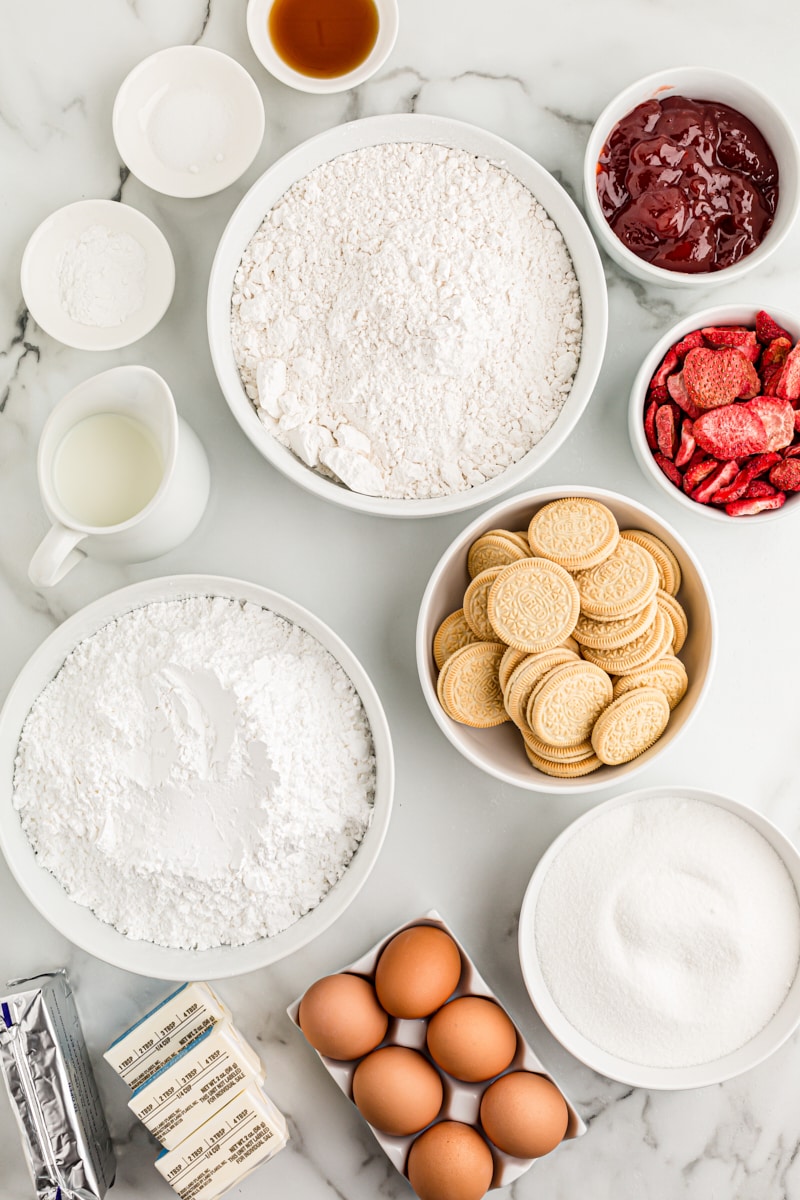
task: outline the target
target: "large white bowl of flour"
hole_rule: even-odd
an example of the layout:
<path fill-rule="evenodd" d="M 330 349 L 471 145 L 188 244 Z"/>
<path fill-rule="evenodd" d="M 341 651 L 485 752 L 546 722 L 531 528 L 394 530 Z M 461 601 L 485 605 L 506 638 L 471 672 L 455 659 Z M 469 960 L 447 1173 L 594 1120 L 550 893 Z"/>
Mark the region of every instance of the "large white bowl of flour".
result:
<path fill-rule="evenodd" d="M 394 768 L 390 732 L 378 695 L 360 663 L 333 631 L 292 600 L 257 585 L 223 577 L 191 575 L 149 580 L 117 591 L 83 608 L 49 636 L 20 672 L 0 715 L 0 846 L 22 890 L 51 924 L 79 946 L 116 966 L 163 979 L 225 977 L 260 968 L 290 954 L 326 929 L 352 902 L 373 868 L 388 826 L 393 798 Z"/>
<path fill-rule="evenodd" d="M 436 516 L 484 504 L 525 481 L 567 439 L 589 400 L 602 364 L 607 330 L 607 296 L 600 257 L 585 220 L 558 181 L 523 151 L 486 130 L 448 119 L 412 113 L 367 118 L 329 130 L 300 145 L 275 163 L 252 187 L 227 223 L 212 266 L 208 300 L 208 341 L 220 386 L 238 424 L 263 456 L 296 483 L 324 499 L 364 512 L 395 517 Z"/>

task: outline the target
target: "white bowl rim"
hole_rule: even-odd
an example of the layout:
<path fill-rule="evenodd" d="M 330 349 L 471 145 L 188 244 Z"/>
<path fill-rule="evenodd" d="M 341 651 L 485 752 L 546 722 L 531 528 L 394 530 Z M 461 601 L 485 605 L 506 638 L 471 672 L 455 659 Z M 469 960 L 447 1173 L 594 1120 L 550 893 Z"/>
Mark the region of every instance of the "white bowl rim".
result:
<path fill-rule="evenodd" d="M 778 248 L 789 232 L 800 210 L 800 183 L 795 183 L 794 193 L 787 204 L 786 229 L 774 238 L 772 225 L 758 247 L 739 262 L 713 272 L 686 273 L 674 272 L 655 266 L 636 255 L 614 234 L 602 212 L 597 195 L 595 174 L 600 150 L 607 136 L 620 117 L 613 114 L 629 100 L 634 108 L 633 98 L 644 90 L 655 89 L 677 80 L 676 88 L 693 76 L 701 77 L 713 84 L 714 80 L 730 84 L 739 89 L 743 97 L 753 96 L 770 109 L 792 149 L 795 176 L 800 175 L 800 145 L 789 121 L 770 96 L 748 80 L 731 72 L 698 65 L 684 64 L 659 70 L 632 82 L 613 96 L 605 106 L 592 127 L 584 154 L 583 175 L 584 202 L 591 225 L 602 244 L 620 266 L 636 278 L 664 286 L 692 288 L 700 290 L 736 281 L 743 275 L 764 263 Z"/>
<path fill-rule="evenodd" d="M 629 400 L 628 426 L 632 449 L 642 471 L 658 488 L 692 515 L 730 527 L 751 527 L 782 518 L 793 512 L 800 512 L 800 494 L 788 494 L 785 504 L 779 509 L 768 510 L 747 518 L 732 517 L 716 506 L 693 501 L 671 483 L 657 465 L 647 442 L 643 424 L 644 406 L 648 383 L 671 346 L 693 330 L 715 325 L 754 324 L 755 314 L 761 309 L 740 302 L 713 306 L 682 318 L 668 329 L 647 353 L 633 381 Z M 774 319 L 789 330 L 796 329 L 800 340 L 800 317 L 776 306 L 769 305 L 767 310 Z"/>
<path fill-rule="evenodd" d="M 305 141 L 280 158 L 252 185 L 228 221 L 214 256 L 209 279 L 207 314 L 209 347 L 218 383 L 230 410 L 248 439 L 270 464 L 312 494 L 356 511 L 388 517 L 408 518 L 436 516 L 463 511 L 494 500 L 529 479 L 566 441 L 591 399 L 604 358 L 608 324 L 608 298 L 600 254 L 585 219 L 567 192 L 547 170 L 517 146 L 482 128 L 449 118 L 407 113 L 367 117 L 332 128 Z M 580 285 L 583 327 L 581 356 L 572 389 L 554 425 L 534 447 L 516 463 L 484 484 L 434 499 L 390 499 L 362 495 L 333 482 L 302 463 L 263 428 L 245 392 L 231 352 L 229 320 L 231 285 L 236 266 L 230 273 L 225 260 L 235 255 L 237 267 L 244 249 L 277 197 L 265 205 L 260 195 L 271 190 L 275 174 L 292 172 L 297 162 L 314 159 L 292 178 L 301 179 L 317 166 L 352 150 L 373 145 L 416 141 L 460 147 L 502 164 L 517 178 L 516 171 L 508 162 L 522 162 L 562 207 L 562 215 L 580 231 L 571 246 L 558 219 L 552 218 L 564 237 Z M 552 207 L 529 184 L 525 184 L 549 213 Z M 250 230 L 245 238 L 239 234 L 240 225 Z M 576 252 L 583 261 L 580 269 L 575 260 Z M 472 149 L 473 140 L 482 145 L 480 150 Z"/>
<path fill-rule="evenodd" d="M 148 187 L 160 194 L 183 199 L 199 198 L 215 194 L 233 184 L 252 163 L 263 141 L 265 118 L 263 100 L 256 84 L 249 72 L 235 59 L 222 51 L 210 47 L 193 44 L 181 44 L 160 49 L 141 60 L 128 73 L 117 90 L 112 111 L 112 129 L 114 140 L 120 155 L 135 177 Z M 130 89 L 137 79 L 158 67 L 181 58 L 201 59 L 214 70 L 223 69 L 240 82 L 239 95 L 243 103 L 247 103 L 256 120 L 257 131 L 247 149 L 248 161 L 237 166 L 236 172 L 209 190 L 202 183 L 203 175 L 187 175 L 185 187 L 173 187 L 169 190 L 148 178 L 148 171 L 139 171 L 139 164 L 135 169 L 129 162 L 130 149 L 127 137 L 128 112 L 127 107 Z"/>
<path fill-rule="evenodd" d="M 171 303 L 175 285 L 175 263 L 170 245 L 159 226 L 142 211 L 124 202 L 101 197 L 89 197 L 72 202 L 53 211 L 39 223 L 28 239 L 22 257 L 20 271 L 21 290 L 26 305 L 37 324 L 51 337 L 70 348 L 89 351 L 104 351 L 120 349 L 134 344 L 157 326 Z M 158 261 L 152 265 L 160 273 L 159 302 L 150 307 L 148 318 L 139 330 L 131 333 L 131 326 L 140 317 L 141 309 L 115 327 L 84 326 L 64 315 L 69 329 L 56 331 L 48 320 L 41 322 L 37 300 L 38 286 L 35 279 L 35 264 L 40 240 L 67 215 L 73 215 L 82 210 L 103 213 L 112 229 L 126 231 L 144 231 L 157 249 Z M 153 259 L 148 259 L 149 270 Z"/>
<path fill-rule="evenodd" d="M 783 1045 L 800 1025 L 800 1003 L 793 1024 L 773 1044 L 747 1058 L 744 1052 L 756 1039 L 760 1039 L 783 1009 L 789 995 L 768 1024 L 745 1045 L 711 1062 L 683 1068 L 662 1068 L 643 1066 L 617 1057 L 595 1046 L 569 1023 L 552 999 L 539 967 L 535 951 L 534 925 L 536 905 L 543 880 L 556 857 L 578 831 L 609 810 L 629 804 L 665 797 L 696 799 L 713 804 L 740 817 L 764 837 L 784 863 L 797 893 L 797 880 L 800 876 L 800 854 L 788 837 L 768 818 L 748 804 L 719 793 L 686 785 L 664 785 L 618 794 L 592 808 L 569 824 L 547 848 L 534 869 L 523 897 L 518 926 L 518 950 L 523 979 L 531 1002 L 550 1033 L 573 1056 L 599 1074 L 630 1086 L 664 1091 L 687 1090 L 721 1083 L 757 1066 Z M 744 1064 L 733 1061 L 744 1057 Z M 792 986 L 796 987 L 800 969 Z"/>
<path fill-rule="evenodd" d="M 400 15 L 398 0 L 374 0 L 379 15 L 379 30 L 376 42 L 366 59 L 346 74 L 329 77 L 321 77 L 306 75 L 290 66 L 275 49 L 268 31 L 268 16 L 276 0 L 248 0 L 246 27 L 251 46 L 262 66 L 277 80 L 296 90 L 312 94 L 334 94 L 353 89 L 373 77 L 386 62 L 393 50 L 398 36 Z"/>
<path fill-rule="evenodd" d="M 706 698 L 715 669 L 718 647 L 716 608 L 708 579 L 699 561 L 682 536 L 660 515 L 631 497 L 606 489 L 581 485 L 556 485 L 514 495 L 480 514 L 449 543 L 432 571 L 420 604 L 416 630 L 416 660 L 421 689 L 434 720 L 456 751 L 480 770 L 511 786 L 529 791 L 561 795 L 596 792 L 618 787 L 622 781 L 617 777 L 605 778 L 601 767 L 596 773 L 574 779 L 551 778 L 537 771 L 524 783 L 459 743 L 454 736 L 455 723 L 443 712 L 431 680 L 429 667 L 430 647 L 424 630 L 434 593 L 454 554 L 469 543 L 482 527 L 491 528 L 509 507 L 523 502 L 532 506 L 569 496 L 581 496 L 612 503 L 619 502 L 632 507 L 655 523 L 681 548 L 681 553 L 691 564 L 699 579 L 707 606 L 711 639 L 708 664 L 691 712 L 694 718 Z M 648 767 L 659 753 L 677 742 L 690 722 L 683 724 L 662 747 L 657 741 L 650 749 L 627 765 L 625 782 Z"/>
<path fill-rule="evenodd" d="M 36 649 L 19 672 L 0 711 L 0 759 L 12 767 L 2 785 L 5 793 L 0 800 L 7 817 L 0 821 L 0 848 L 18 885 L 39 913 L 62 935 L 87 952 L 113 965 L 139 974 L 172 981 L 233 977 L 273 964 L 309 943 L 340 917 L 364 885 L 374 867 L 387 832 L 392 810 L 395 772 L 390 728 L 380 699 L 364 667 L 342 639 L 317 616 L 288 597 L 258 584 L 230 577 L 207 574 L 161 576 L 132 584 L 100 597 L 66 619 Z M 376 783 L 372 822 L 343 876 L 316 907 L 280 934 L 236 947 L 225 946 L 202 951 L 173 949 L 129 938 L 68 897 L 57 879 L 39 865 L 11 804 L 13 767 L 19 732 L 31 706 L 46 684 L 36 682 L 46 674 L 47 682 L 58 672 L 47 664 L 61 664 L 75 646 L 121 614 L 151 602 L 199 595 L 225 596 L 265 607 L 306 629 L 338 660 L 357 690 L 370 722 L 376 759 Z"/>

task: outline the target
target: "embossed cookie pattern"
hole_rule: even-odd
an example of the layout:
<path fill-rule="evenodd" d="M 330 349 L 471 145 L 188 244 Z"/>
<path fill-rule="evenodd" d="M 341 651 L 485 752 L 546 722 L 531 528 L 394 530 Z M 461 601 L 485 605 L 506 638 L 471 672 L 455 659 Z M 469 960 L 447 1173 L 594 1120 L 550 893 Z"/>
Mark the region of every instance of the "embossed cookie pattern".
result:
<path fill-rule="evenodd" d="M 687 670 L 677 655 L 688 633 L 688 618 L 676 596 L 681 584 L 681 567 L 673 552 L 659 538 L 640 530 L 619 530 L 612 512 L 597 501 L 574 496 L 542 506 L 532 517 L 527 533 L 494 528 L 475 540 L 466 555 L 470 580 L 464 595 L 464 607 L 444 617 L 436 632 L 432 651 L 438 668 L 437 693 L 442 708 L 454 720 L 480 730 L 512 721 L 519 730 L 525 754 L 535 769 L 554 778 L 579 778 L 601 768 L 631 761 L 657 741 L 688 688 Z"/>

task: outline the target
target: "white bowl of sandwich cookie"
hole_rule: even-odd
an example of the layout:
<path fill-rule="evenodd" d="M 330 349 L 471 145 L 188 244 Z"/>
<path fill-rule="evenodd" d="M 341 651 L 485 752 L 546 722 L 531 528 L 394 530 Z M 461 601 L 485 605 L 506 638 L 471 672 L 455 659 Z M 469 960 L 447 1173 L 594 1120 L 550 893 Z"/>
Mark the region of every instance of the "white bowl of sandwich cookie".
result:
<path fill-rule="evenodd" d="M 516 496 L 485 512 L 452 542 L 433 571 L 421 603 L 417 629 L 417 665 L 423 693 L 437 725 L 460 754 L 493 777 L 527 790 L 562 793 L 598 791 L 632 777 L 670 747 L 698 712 L 712 676 L 716 654 L 716 618 L 709 586 L 699 562 L 675 530 L 649 509 L 618 493 L 578 486 L 541 489 Z M 514 632 L 512 620 L 550 621 L 562 601 L 557 624 L 544 635 Z M 623 582 L 631 594 L 616 595 Z M 594 557 L 596 566 L 580 568 Z M 587 554 L 587 542 L 598 542 Z"/>

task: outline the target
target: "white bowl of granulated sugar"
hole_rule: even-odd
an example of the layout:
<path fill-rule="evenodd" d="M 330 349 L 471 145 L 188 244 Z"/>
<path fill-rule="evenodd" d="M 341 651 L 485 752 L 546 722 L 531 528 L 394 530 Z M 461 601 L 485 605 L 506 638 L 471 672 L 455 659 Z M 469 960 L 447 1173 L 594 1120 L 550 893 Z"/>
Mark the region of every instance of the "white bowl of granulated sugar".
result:
<path fill-rule="evenodd" d="M 565 442 L 589 400 L 602 363 L 607 329 L 607 297 L 600 256 L 581 213 L 555 178 L 517 147 L 478 127 L 439 117 L 404 114 L 366 118 L 327 131 L 298 146 L 272 166 L 244 197 L 223 233 L 211 272 L 208 302 L 208 341 L 221 390 L 242 430 L 266 459 L 299 485 L 333 503 L 376 515 L 407 518 L 446 514 L 487 503 L 522 483 Z"/>
<path fill-rule="evenodd" d="M 751 1069 L 780 1047 L 800 1024 L 800 855 L 786 836 L 756 810 L 727 797 L 690 787 L 661 787 L 618 795 L 575 820 L 550 846 L 535 869 L 525 895 L 519 921 L 519 955 L 526 988 L 540 1016 L 556 1039 L 579 1060 L 606 1077 L 646 1089 L 679 1090 L 717 1084 Z"/>
<path fill-rule="evenodd" d="M 318 618 L 282 595 L 244 581 L 196 574 L 149 580 L 109 594 L 76 613 L 48 637 L 23 668 L 0 714 L 0 846 L 20 887 L 47 921 L 81 948 L 120 968 L 163 979 L 220 978 L 255 970 L 287 956 L 324 931 L 352 903 L 374 866 L 389 823 L 395 773 L 389 728 L 379 699 L 364 669 L 346 645 Z"/>

